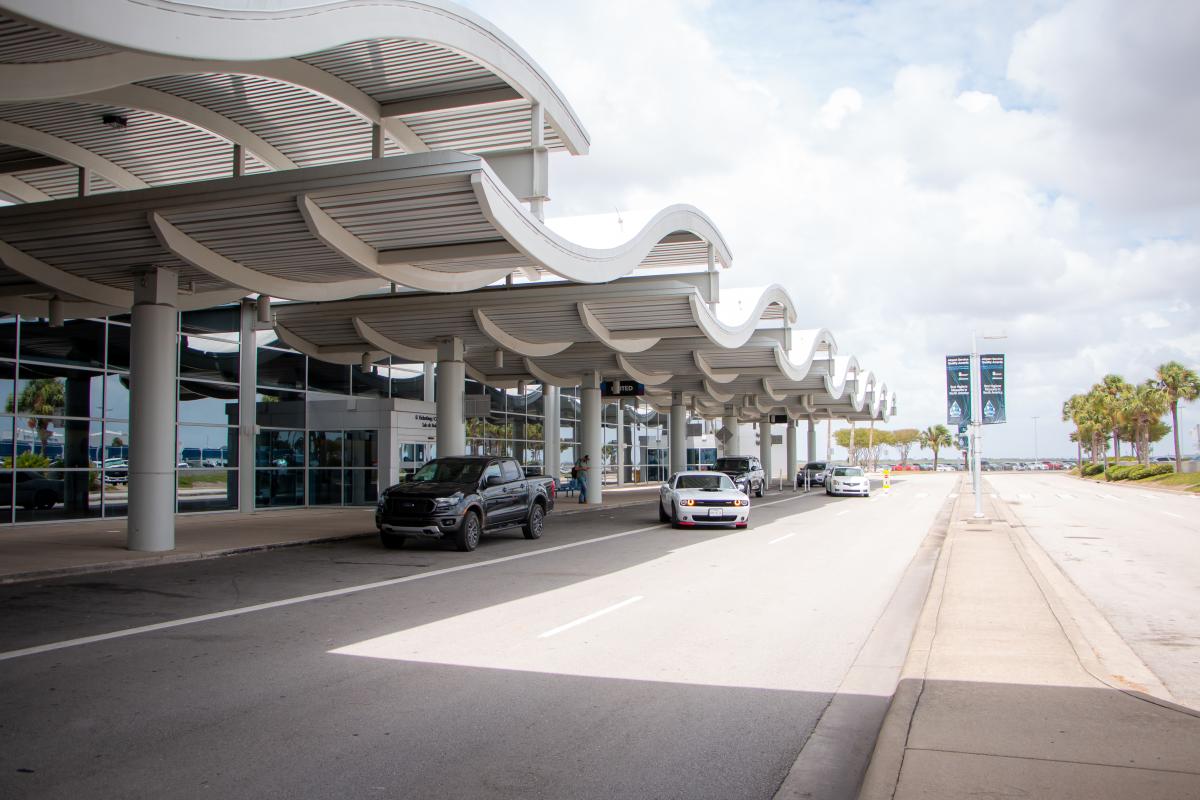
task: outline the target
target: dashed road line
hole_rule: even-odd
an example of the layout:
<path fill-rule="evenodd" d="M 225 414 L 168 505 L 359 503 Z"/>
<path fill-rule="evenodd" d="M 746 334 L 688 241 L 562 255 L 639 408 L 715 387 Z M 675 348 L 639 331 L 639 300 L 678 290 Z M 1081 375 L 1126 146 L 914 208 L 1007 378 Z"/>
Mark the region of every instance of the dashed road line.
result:
<path fill-rule="evenodd" d="M 1110 494 L 1100 494 L 1099 497 L 1106 499 L 1112 500 L 1123 503 L 1128 502 L 1123 499 Z"/>
<path fill-rule="evenodd" d="M 794 537 L 796 534 L 793 532 L 772 540 L 766 544 L 771 545 L 781 542 L 790 538 Z"/>
<path fill-rule="evenodd" d="M 615 611 L 644 599 L 644 596 L 633 596 L 625 600 L 562 625 L 539 634 L 538 638 L 548 638 Z"/>
<path fill-rule="evenodd" d="M 1175 518 L 1182 519 L 1186 518 L 1182 515 L 1167 511 L 1163 511 L 1162 513 L 1168 516 Z"/>
<path fill-rule="evenodd" d="M 852 509 L 847 509 L 837 513 L 835 516 L 842 516 L 850 513 Z"/>
<path fill-rule="evenodd" d="M 1071 500 L 1075 499 L 1073 495 L 1062 493 L 1058 493 L 1056 496 L 1060 499 L 1067 500 Z"/>

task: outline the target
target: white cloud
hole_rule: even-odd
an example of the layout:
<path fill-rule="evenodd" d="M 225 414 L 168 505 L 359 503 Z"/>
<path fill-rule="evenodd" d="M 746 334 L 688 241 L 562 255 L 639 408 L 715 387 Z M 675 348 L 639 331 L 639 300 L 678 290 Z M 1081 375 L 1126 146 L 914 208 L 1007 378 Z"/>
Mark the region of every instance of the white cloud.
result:
<path fill-rule="evenodd" d="M 1058 418 L 1062 400 L 1112 371 L 1140 381 L 1168 358 L 1200 366 L 1200 249 L 1193 210 L 1200 207 L 1200 114 L 1195 114 L 1197 58 L 1193 4 L 1154 4 L 1142 13 L 1118 2 L 1041 5 L 897 3 L 885 7 L 766 2 L 761 4 L 675 2 L 560 5 L 549 15 L 539 3 L 470 3 L 529 49 L 574 103 L 594 139 L 592 156 L 553 159 L 551 215 L 652 211 L 674 202 L 692 202 L 712 216 L 732 246 L 736 266 L 722 277 L 727 287 L 782 282 L 793 293 L 805 326 L 832 328 L 843 351 L 853 353 L 900 396 L 898 425 L 921 427 L 942 420 L 942 356 L 969 350 L 972 330 L 1005 332 L 1011 379 L 1010 424 L 993 432 L 990 445 L 1015 456 L 1031 454 L 1031 416 L 1038 415 L 1043 454 L 1072 452 Z M 1193 425 L 1200 411 L 1188 408 L 1182 424 Z"/>

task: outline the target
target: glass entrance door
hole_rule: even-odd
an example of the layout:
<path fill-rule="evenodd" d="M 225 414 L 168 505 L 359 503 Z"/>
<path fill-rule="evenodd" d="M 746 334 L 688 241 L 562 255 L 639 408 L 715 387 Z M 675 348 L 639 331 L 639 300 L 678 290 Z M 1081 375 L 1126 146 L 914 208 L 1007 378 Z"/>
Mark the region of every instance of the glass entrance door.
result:
<path fill-rule="evenodd" d="M 422 465 L 433 458 L 433 445 L 426 443 L 416 443 L 406 442 L 400 444 L 399 471 L 399 480 L 404 480 L 410 477 Z"/>

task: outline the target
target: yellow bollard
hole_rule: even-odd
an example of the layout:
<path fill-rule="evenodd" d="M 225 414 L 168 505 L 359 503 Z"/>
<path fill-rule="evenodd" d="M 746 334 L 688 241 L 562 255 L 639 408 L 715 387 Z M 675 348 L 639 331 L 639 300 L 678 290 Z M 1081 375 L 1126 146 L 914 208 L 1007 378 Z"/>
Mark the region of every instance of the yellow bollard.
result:
<path fill-rule="evenodd" d="M 882 488 L 886 489 L 890 489 L 890 476 L 891 470 L 886 467 L 883 471 L 883 475 Z"/>

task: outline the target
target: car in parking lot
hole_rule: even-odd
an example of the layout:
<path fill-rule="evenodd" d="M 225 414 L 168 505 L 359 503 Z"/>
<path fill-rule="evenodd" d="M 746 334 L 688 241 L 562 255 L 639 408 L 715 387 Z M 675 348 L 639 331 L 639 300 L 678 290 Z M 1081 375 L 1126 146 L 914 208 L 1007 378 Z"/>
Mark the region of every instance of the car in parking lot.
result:
<path fill-rule="evenodd" d="M 824 486 L 826 475 L 829 465 L 827 461 L 810 461 L 800 470 L 797 476 L 797 484 L 804 485 L 806 475 L 809 486 Z"/>
<path fill-rule="evenodd" d="M 747 493 L 741 490 L 726 473 L 707 471 L 685 471 L 674 474 L 660 487 L 659 518 L 661 522 L 671 522 L 674 527 L 690 527 L 702 525 L 730 525 L 737 528 L 747 527 L 750 513 L 750 499 Z"/>
<path fill-rule="evenodd" d="M 64 501 L 64 483 L 62 479 L 51 478 L 40 472 L 20 470 L 16 472 L 15 503 L 27 510 L 46 510 Z M 0 472 L 0 497 L 9 497 L 13 489 L 13 472 Z"/>
<path fill-rule="evenodd" d="M 717 459 L 712 470 L 728 475 L 734 483 L 748 495 L 752 493 L 759 498 L 764 496 L 766 485 L 766 476 L 759 458 L 754 456 L 726 456 Z"/>
<path fill-rule="evenodd" d="M 838 466 L 832 470 L 826 481 L 826 494 L 831 496 L 840 495 L 860 495 L 869 498 L 870 492 L 870 480 L 861 467 L 845 466 Z"/>

